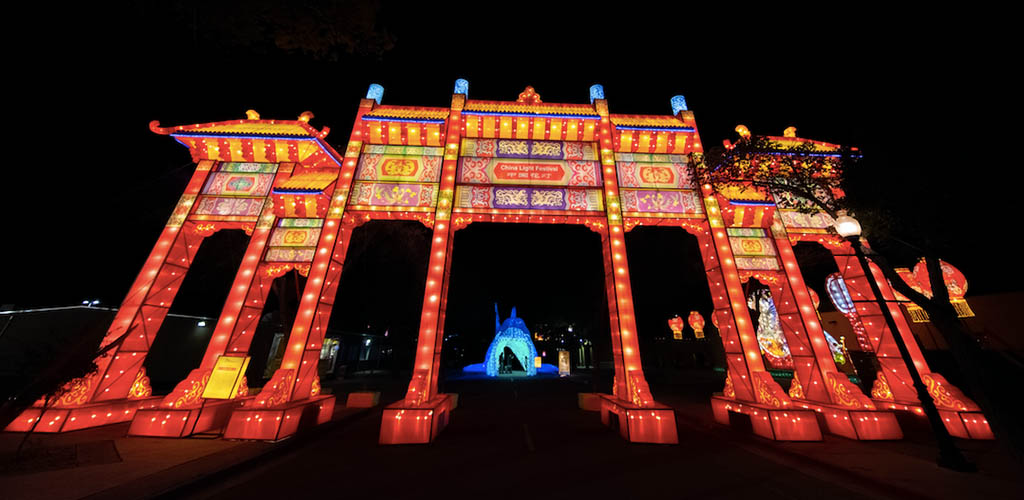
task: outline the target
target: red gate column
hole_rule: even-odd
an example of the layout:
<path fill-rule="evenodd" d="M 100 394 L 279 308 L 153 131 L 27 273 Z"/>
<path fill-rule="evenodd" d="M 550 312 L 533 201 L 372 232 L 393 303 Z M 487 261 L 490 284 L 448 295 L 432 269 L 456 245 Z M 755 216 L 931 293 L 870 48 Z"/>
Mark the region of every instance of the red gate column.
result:
<path fill-rule="evenodd" d="M 830 432 L 852 439 L 873 440 L 902 438 L 902 433 L 894 414 L 887 410 L 878 410 L 873 402 L 837 368 L 795 257 L 788 235 L 777 213 L 770 229 L 777 247 L 785 278 L 772 289 L 780 322 L 783 326 L 794 362 L 794 381 L 789 393 L 796 405 L 821 412 Z"/>
<path fill-rule="evenodd" d="M 908 411 L 923 414 L 906 365 L 903 361 L 877 301 L 867 281 L 867 277 L 850 244 L 844 240 L 841 245 L 834 244 L 830 246 L 846 287 L 855 306 L 855 313 L 861 318 L 880 368 L 870 395 L 880 407 Z M 986 419 L 978 406 L 939 374 L 931 371 L 888 283 L 877 267 L 873 265 L 872 274 L 883 295 L 883 300 L 895 323 L 919 374 L 927 387 L 948 431 L 955 437 L 974 439 L 992 439 L 993 435 Z"/>
<path fill-rule="evenodd" d="M 235 399 L 204 401 L 201 395 L 211 377 L 217 358 L 222 355 L 247 356 L 249 344 L 256 329 L 269 288 L 262 286 L 258 270 L 275 219 L 272 203 L 267 199 L 255 224 L 249 227 L 250 239 L 220 315 L 199 367 L 191 371 L 160 403 L 158 408 L 138 412 L 129 430 L 129 435 L 167 437 L 180 437 L 223 427 L 231 411 L 239 402 L 237 397 L 247 395 L 248 389 L 245 379 Z M 291 174 L 295 164 L 283 162 L 277 169 L 273 183 L 275 186 Z M 206 224 L 213 233 L 216 223 Z M 225 352 L 233 345 L 231 353 Z"/>
<path fill-rule="evenodd" d="M 668 444 L 678 443 L 674 409 L 656 402 L 651 394 L 642 369 L 625 246 L 622 213 L 612 140 L 612 133 L 607 101 L 601 97 L 592 101 L 601 118 L 599 124 L 600 158 L 606 204 L 607 236 L 602 238 L 609 303 L 610 331 L 612 338 L 613 358 L 616 370 L 613 395 L 601 395 L 601 415 L 603 423 L 610 424 L 612 413 L 618 417 L 620 434 L 629 441 Z"/>
<path fill-rule="evenodd" d="M 152 397 L 142 364 L 203 239 L 186 220 L 215 162 L 203 159 L 199 164 L 144 265 L 118 310 L 117 314 L 101 344 L 101 348 L 111 348 L 96 360 L 98 369 L 95 375 L 69 382 L 67 391 L 45 415 L 40 416 L 40 409 L 30 408 L 8 426 L 6 430 L 23 431 L 30 429 L 36 418 L 42 418 L 35 430 L 39 432 L 61 432 L 131 420 L 140 406 L 153 406 L 159 398 Z"/>
<path fill-rule="evenodd" d="M 612 262 L 612 254 L 610 250 L 610 240 L 607 228 L 602 228 L 600 232 L 605 279 L 605 287 L 610 319 L 610 332 L 616 332 L 619 327 L 619 319 L 614 266 Z M 613 382 L 612 395 L 629 395 L 627 378 L 620 375 L 626 373 L 626 369 L 622 354 L 622 345 L 621 336 L 613 333 L 611 339 L 612 357 L 615 376 Z M 619 246 L 621 249 L 621 241 Z"/>
<path fill-rule="evenodd" d="M 443 239 L 447 240 L 446 258 L 445 262 L 440 295 L 440 306 L 437 321 L 436 334 L 434 338 L 433 355 L 433 367 L 441 367 L 440 360 L 443 346 L 444 330 L 446 313 L 448 288 L 450 276 L 454 235 L 454 229 Z M 439 369 L 434 369 L 431 373 L 429 394 L 438 395 L 438 379 Z M 435 242 L 439 238 L 435 234 L 434 238 Z"/>
<path fill-rule="evenodd" d="M 225 438 L 274 440 L 294 434 L 305 414 L 313 414 L 317 424 L 326 422 L 333 416 L 335 396 L 321 394 L 318 370 L 321 348 L 330 318 L 354 222 L 345 211 L 358 158 L 362 147 L 360 121 L 362 115 L 373 108 L 373 100 L 364 98 L 361 102 L 324 219 L 295 318 L 287 342 L 281 365 L 257 396 L 232 413 L 224 434 Z"/>
<path fill-rule="evenodd" d="M 466 98 L 465 94 L 454 94 L 447 122 L 444 156 L 441 173 L 440 190 L 434 218 L 426 286 L 421 316 L 413 373 L 405 398 L 384 408 L 379 440 L 380 444 L 423 443 L 431 442 L 446 425 L 451 411 L 451 396 L 436 392 L 443 338 L 443 314 L 442 306 L 446 304 L 447 278 L 450 262 L 451 239 L 454 233 L 450 223 L 462 119 L 461 114 Z"/>
<path fill-rule="evenodd" d="M 726 319 L 726 324 L 720 328 L 728 366 L 726 385 L 721 396 L 712 396 L 712 407 L 717 422 L 729 425 L 729 412 L 746 414 L 750 417 L 754 432 L 769 439 L 790 440 L 821 440 L 821 435 L 814 412 L 795 408 L 788 395 L 764 368 L 755 331 L 746 308 L 746 300 L 718 201 L 710 184 L 704 184 L 702 188 L 703 199 L 711 234 L 710 241 L 705 239 L 704 244 L 712 244 L 716 254 L 725 294 L 721 295 L 722 285 L 712 287 L 712 295 L 718 300 L 729 299 L 728 309 L 719 309 L 717 302 L 715 314 L 718 320 Z M 705 253 L 706 269 L 712 269 L 714 256 Z M 708 274 L 709 283 L 718 277 Z M 736 353 L 736 341 L 743 353 Z M 709 248 L 702 244 L 702 252 Z M 734 329 L 730 319 L 736 321 Z M 739 390 L 736 384 L 743 384 Z"/>

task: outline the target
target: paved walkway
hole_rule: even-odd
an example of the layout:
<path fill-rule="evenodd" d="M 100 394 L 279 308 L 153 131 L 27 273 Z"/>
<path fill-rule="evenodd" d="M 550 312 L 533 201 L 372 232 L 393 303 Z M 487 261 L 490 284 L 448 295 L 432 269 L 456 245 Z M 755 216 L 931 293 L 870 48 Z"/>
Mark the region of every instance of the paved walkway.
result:
<path fill-rule="evenodd" d="M 820 443 L 776 443 L 712 423 L 706 383 L 653 387 L 658 400 L 677 408 L 680 446 L 629 444 L 599 422 L 598 415 L 576 408 L 576 393 L 591 391 L 588 380 L 575 378 L 550 380 L 464 380 L 448 382 L 446 390 L 460 393 L 459 408 L 453 412 L 451 424 L 431 446 L 377 446 L 380 409 L 344 409 L 340 403 L 333 422 L 302 436 L 274 444 L 203 439 L 127 438 L 125 424 L 58 435 L 34 435 L 29 450 L 50 450 L 45 458 L 36 453 L 31 470 L 0 469 L 0 496 L 6 499 L 143 498 L 147 497 L 236 498 L 293 497 L 330 491 L 357 497 L 420 498 L 434 488 L 446 496 L 527 496 L 534 498 L 594 495 L 629 498 L 674 496 L 722 498 L 753 496 L 760 498 L 1024 498 L 1024 469 L 1008 459 L 994 442 L 958 441 L 967 456 L 978 464 L 982 472 L 967 475 L 937 468 L 926 423 L 910 415 L 900 421 L 908 438 L 892 442 L 857 442 L 829 435 Z M 407 381 L 382 378 L 348 382 L 337 393 L 370 388 L 384 390 L 383 402 L 399 398 Z M 23 435 L 3 432 L 0 436 L 0 459 L 9 458 Z"/>
<path fill-rule="evenodd" d="M 41 499 L 117 498 L 122 499 L 153 497 L 232 467 L 257 459 L 286 445 L 288 440 L 278 444 L 203 438 L 182 439 L 127 437 L 128 423 L 114 425 L 62 434 L 34 434 L 25 449 L 21 463 L 12 465 L 10 461 L 24 433 L 0 433 L 0 458 L 7 467 L 0 470 L 0 497 L 8 500 Z M 336 425 L 361 412 L 365 413 L 366 409 L 348 409 L 338 405 L 332 423 Z"/>

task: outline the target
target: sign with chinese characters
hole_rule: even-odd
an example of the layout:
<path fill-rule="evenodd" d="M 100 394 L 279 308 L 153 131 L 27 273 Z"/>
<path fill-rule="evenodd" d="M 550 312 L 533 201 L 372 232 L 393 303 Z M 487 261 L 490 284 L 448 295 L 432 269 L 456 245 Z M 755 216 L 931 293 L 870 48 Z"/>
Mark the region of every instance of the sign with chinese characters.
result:
<path fill-rule="evenodd" d="M 541 161 L 532 159 L 460 157 L 457 179 L 459 183 L 480 184 L 504 184 L 570 186 L 600 186 L 599 162 L 587 160 L 561 160 Z"/>
<path fill-rule="evenodd" d="M 249 356 L 227 356 L 221 355 L 216 361 L 209 379 L 201 396 L 206 399 L 232 399 L 237 393 L 250 360 Z"/>

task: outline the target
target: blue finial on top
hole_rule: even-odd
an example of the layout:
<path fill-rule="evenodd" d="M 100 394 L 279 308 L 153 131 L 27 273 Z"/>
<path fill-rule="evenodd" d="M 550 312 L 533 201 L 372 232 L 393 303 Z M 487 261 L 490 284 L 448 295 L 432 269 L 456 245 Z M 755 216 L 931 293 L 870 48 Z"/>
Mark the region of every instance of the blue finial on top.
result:
<path fill-rule="evenodd" d="M 366 96 L 367 99 L 371 99 L 375 100 L 378 105 L 380 104 L 383 96 L 384 91 L 384 87 L 378 84 L 374 83 L 369 86 Z"/>
<path fill-rule="evenodd" d="M 592 105 L 595 99 L 605 99 L 605 95 L 604 91 L 603 86 L 599 84 L 595 84 L 590 87 L 590 101 Z"/>
<path fill-rule="evenodd" d="M 454 93 L 457 94 L 462 94 L 468 96 L 469 82 L 465 79 L 460 79 L 455 80 Z"/>
<path fill-rule="evenodd" d="M 677 115 L 680 111 L 684 111 L 688 110 L 687 104 L 684 96 L 680 95 L 675 95 L 677 96 L 672 97 L 670 101 L 672 108 L 673 115 Z"/>

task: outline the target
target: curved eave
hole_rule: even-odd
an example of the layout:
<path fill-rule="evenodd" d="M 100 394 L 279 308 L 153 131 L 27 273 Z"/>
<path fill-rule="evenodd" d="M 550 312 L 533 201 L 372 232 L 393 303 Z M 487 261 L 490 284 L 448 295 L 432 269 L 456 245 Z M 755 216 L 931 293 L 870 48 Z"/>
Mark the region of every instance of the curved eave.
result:
<path fill-rule="evenodd" d="M 283 138 L 321 138 L 326 137 L 330 130 L 327 126 L 321 130 L 317 130 L 304 121 L 298 120 L 255 120 L 241 119 L 234 120 L 167 127 L 160 127 L 159 121 L 155 120 L 149 123 L 150 130 L 161 135 L 188 134 L 199 134 L 233 136 Z"/>

